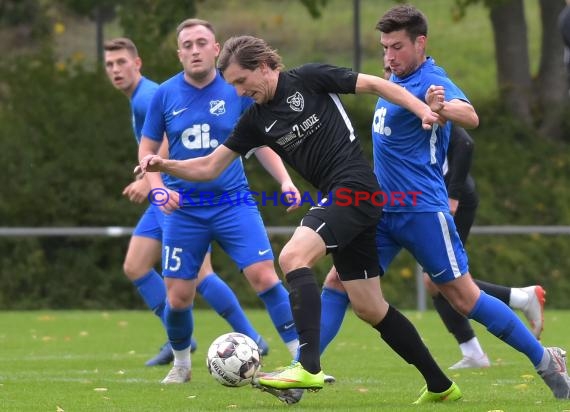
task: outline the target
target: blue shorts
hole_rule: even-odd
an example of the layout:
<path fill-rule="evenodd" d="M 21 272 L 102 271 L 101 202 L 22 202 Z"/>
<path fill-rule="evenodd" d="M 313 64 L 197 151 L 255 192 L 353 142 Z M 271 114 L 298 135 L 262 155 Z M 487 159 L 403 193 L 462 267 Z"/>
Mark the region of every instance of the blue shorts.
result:
<path fill-rule="evenodd" d="M 433 282 L 440 284 L 446 283 L 468 272 L 468 259 L 458 234 L 452 215 L 448 212 L 428 212 L 414 213 L 384 212 L 378 226 L 376 238 L 381 267 L 385 273 L 389 265 L 402 248 L 408 250 L 429 275 Z"/>
<path fill-rule="evenodd" d="M 162 243 L 164 221 L 166 214 L 161 211 L 159 207 L 151 204 L 145 211 L 133 231 L 132 236 L 148 237 L 156 240 Z M 206 253 L 211 253 L 211 245 L 209 245 Z"/>
<path fill-rule="evenodd" d="M 148 237 L 162 242 L 162 230 L 164 219 L 164 213 L 157 206 L 151 205 L 146 209 L 144 213 L 139 220 L 132 234 L 134 236 Z"/>
<path fill-rule="evenodd" d="M 171 214 L 166 216 L 164 223 L 163 246 L 163 276 L 185 279 L 195 279 L 210 244 L 214 239 L 232 259 L 241 270 L 257 262 L 275 259 L 266 230 L 258 209 L 256 205 L 249 205 L 244 202 L 237 205 L 227 204 L 195 207 L 189 206 L 178 209 Z"/>

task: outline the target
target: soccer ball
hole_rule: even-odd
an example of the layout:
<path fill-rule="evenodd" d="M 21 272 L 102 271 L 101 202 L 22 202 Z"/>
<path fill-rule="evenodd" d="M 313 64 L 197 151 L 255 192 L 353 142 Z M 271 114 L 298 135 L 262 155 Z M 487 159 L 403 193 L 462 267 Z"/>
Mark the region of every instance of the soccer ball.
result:
<path fill-rule="evenodd" d="M 207 359 L 207 366 L 210 373 L 217 381 L 226 386 L 233 387 L 240 387 L 250 383 L 261 364 L 261 357 L 259 349 L 256 343 L 249 337 L 243 334 L 235 332 L 231 332 L 220 336 L 213 341 L 208 350 Z"/>

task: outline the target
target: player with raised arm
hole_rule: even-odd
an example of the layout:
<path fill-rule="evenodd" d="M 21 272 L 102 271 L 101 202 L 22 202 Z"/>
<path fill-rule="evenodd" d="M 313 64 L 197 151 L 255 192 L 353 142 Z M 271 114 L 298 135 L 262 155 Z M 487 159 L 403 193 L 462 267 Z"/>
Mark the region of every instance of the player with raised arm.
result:
<path fill-rule="evenodd" d="M 403 199 L 404 203 L 386 204 L 378 226 L 377 245 L 382 267 L 384 271 L 402 248 L 407 249 L 422 266 L 447 300 L 462 314 L 482 324 L 494 335 L 515 349 L 526 355 L 556 398 L 570 399 L 570 381 L 566 367 L 566 351 L 556 347 L 543 347 L 511 309 L 501 301 L 481 291 L 474 282 L 469 271 L 466 254 L 458 234 L 450 211 L 443 173 L 443 167 L 449 142 L 451 122 L 467 128 L 478 127 L 478 116 L 463 92 L 451 81 L 443 69 L 437 66 L 432 58 L 426 55 L 427 37 L 427 18 L 412 5 L 400 5 L 392 8 L 381 17 L 377 25 L 386 60 L 392 71 L 391 82 L 405 88 L 420 99 L 424 99 L 446 122 L 428 131 L 422 130 L 413 112 L 402 106 L 381 98 L 377 102 L 372 125 L 374 157 L 374 170 L 379 182 L 387 193 L 416 191 L 422 194 L 412 199 Z M 428 387 L 421 394 L 418 403 L 428 402 L 445 397 L 444 393 L 435 392 Z"/>
<path fill-rule="evenodd" d="M 472 161 L 474 141 L 464 129 L 456 125 L 452 125 L 450 140 L 446 159 L 443 166 L 443 171 L 449 198 L 450 211 L 453 216 L 461 242 L 465 245 L 474 220 L 479 201 L 474 181 L 469 172 Z M 428 275 L 424 274 L 426 288 L 432 297 L 434 306 L 449 332 L 453 334 L 458 343 L 463 356 L 461 360 L 452 365 L 449 369 L 475 368 L 488 367 L 490 363 L 466 317 L 454 309 L 439 291 Z M 545 298 L 545 290 L 538 285 L 521 288 L 513 288 L 482 281 L 473 280 L 485 292 L 496 297 L 512 308 L 521 310 L 529 322 L 533 334 L 539 339 L 543 326 L 543 314 Z M 321 295 L 322 304 L 321 327 L 321 354 L 338 333 L 349 303 L 348 296 L 333 268 L 326 276 Z M 391 68 L 384 63 L 384 78 L 389 79 L 391 75 Z"/>
<path fill-rule="evenodd" d="M 424 378 L 429 391 L 444 392 L 449 400 L 462 398 L 460 390 L 437 365 L 416 330 L 406 317 L 383 299 L 379 279 L 380 270 L 375 241 L 376 226 L 382 211 L 370 199 L 381 190 L 368 162 L 365 158 L 356 133 L 339 99 L 338 93 L 364 93 L 382 96 L 409 109 L 419 117 L 418 123 L 428 129 L 439 118 L 426 105 L 403 89 L 381 78 L 330 65 L 309 64 L 283 72 L 280 56 L 261 39 L 250 36 L 230 38 L 224 45 L 217 64 L 225 79 L 235 86 L 240 95 L 252 97 L 256 102 L 241 118 L 228 140 L 206 157 L 180 161 L 153 155 L 142 158 L 139 168 L 145 171 L 162 171 L 190 181 L 208 181 L 217 177 L 241 155 L 248 156 L 263 147 L 269 146 L 316 188 L 333 196 L 307 212 L 292 237 L 281 251 L 279 262 L 289 285 L 291 305 L 300 342 L 298 362 L 283 370 L 258 377 L 258 384 L 277 389 L 301 388 L 317 390 L 324 386 L 324 374 L 321 369 L 319 347 L 321 303 L 319 289 L 311 267 L 330 252 L 358 316 L 377 330 L 385 342 L 407 362 L 414 365 Z"/>

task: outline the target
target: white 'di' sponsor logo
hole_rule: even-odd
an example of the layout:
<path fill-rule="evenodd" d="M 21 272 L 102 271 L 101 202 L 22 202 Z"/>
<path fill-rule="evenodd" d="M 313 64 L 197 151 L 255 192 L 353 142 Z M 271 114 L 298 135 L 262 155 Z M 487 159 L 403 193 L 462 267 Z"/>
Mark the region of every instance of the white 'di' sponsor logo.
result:
<path fill-rule="evenodd" d="M 215 148 L 219 145 L 219 141 L 216 139 L 210 139 L 210 124 L 196 124 L 189 128 L 185 129 L 181 136 L 181 139 L 184 146 L 189 149 L 196 149 Z"/>

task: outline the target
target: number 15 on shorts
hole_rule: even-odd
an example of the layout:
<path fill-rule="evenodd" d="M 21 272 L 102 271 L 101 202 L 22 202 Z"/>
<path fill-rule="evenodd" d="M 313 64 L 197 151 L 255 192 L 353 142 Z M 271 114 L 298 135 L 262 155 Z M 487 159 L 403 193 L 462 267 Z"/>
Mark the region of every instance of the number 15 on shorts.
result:
<path fill-rule="evenodd" d="M 172 249 L 168 246 L 164 246 L 165 251 L 164 268 L 165 270 L 169 270 L 174 272 L 179 270 L 181 265 L 181 259 L 179 255 L 182 252 L 183 248 L 173 247 Z"/>

